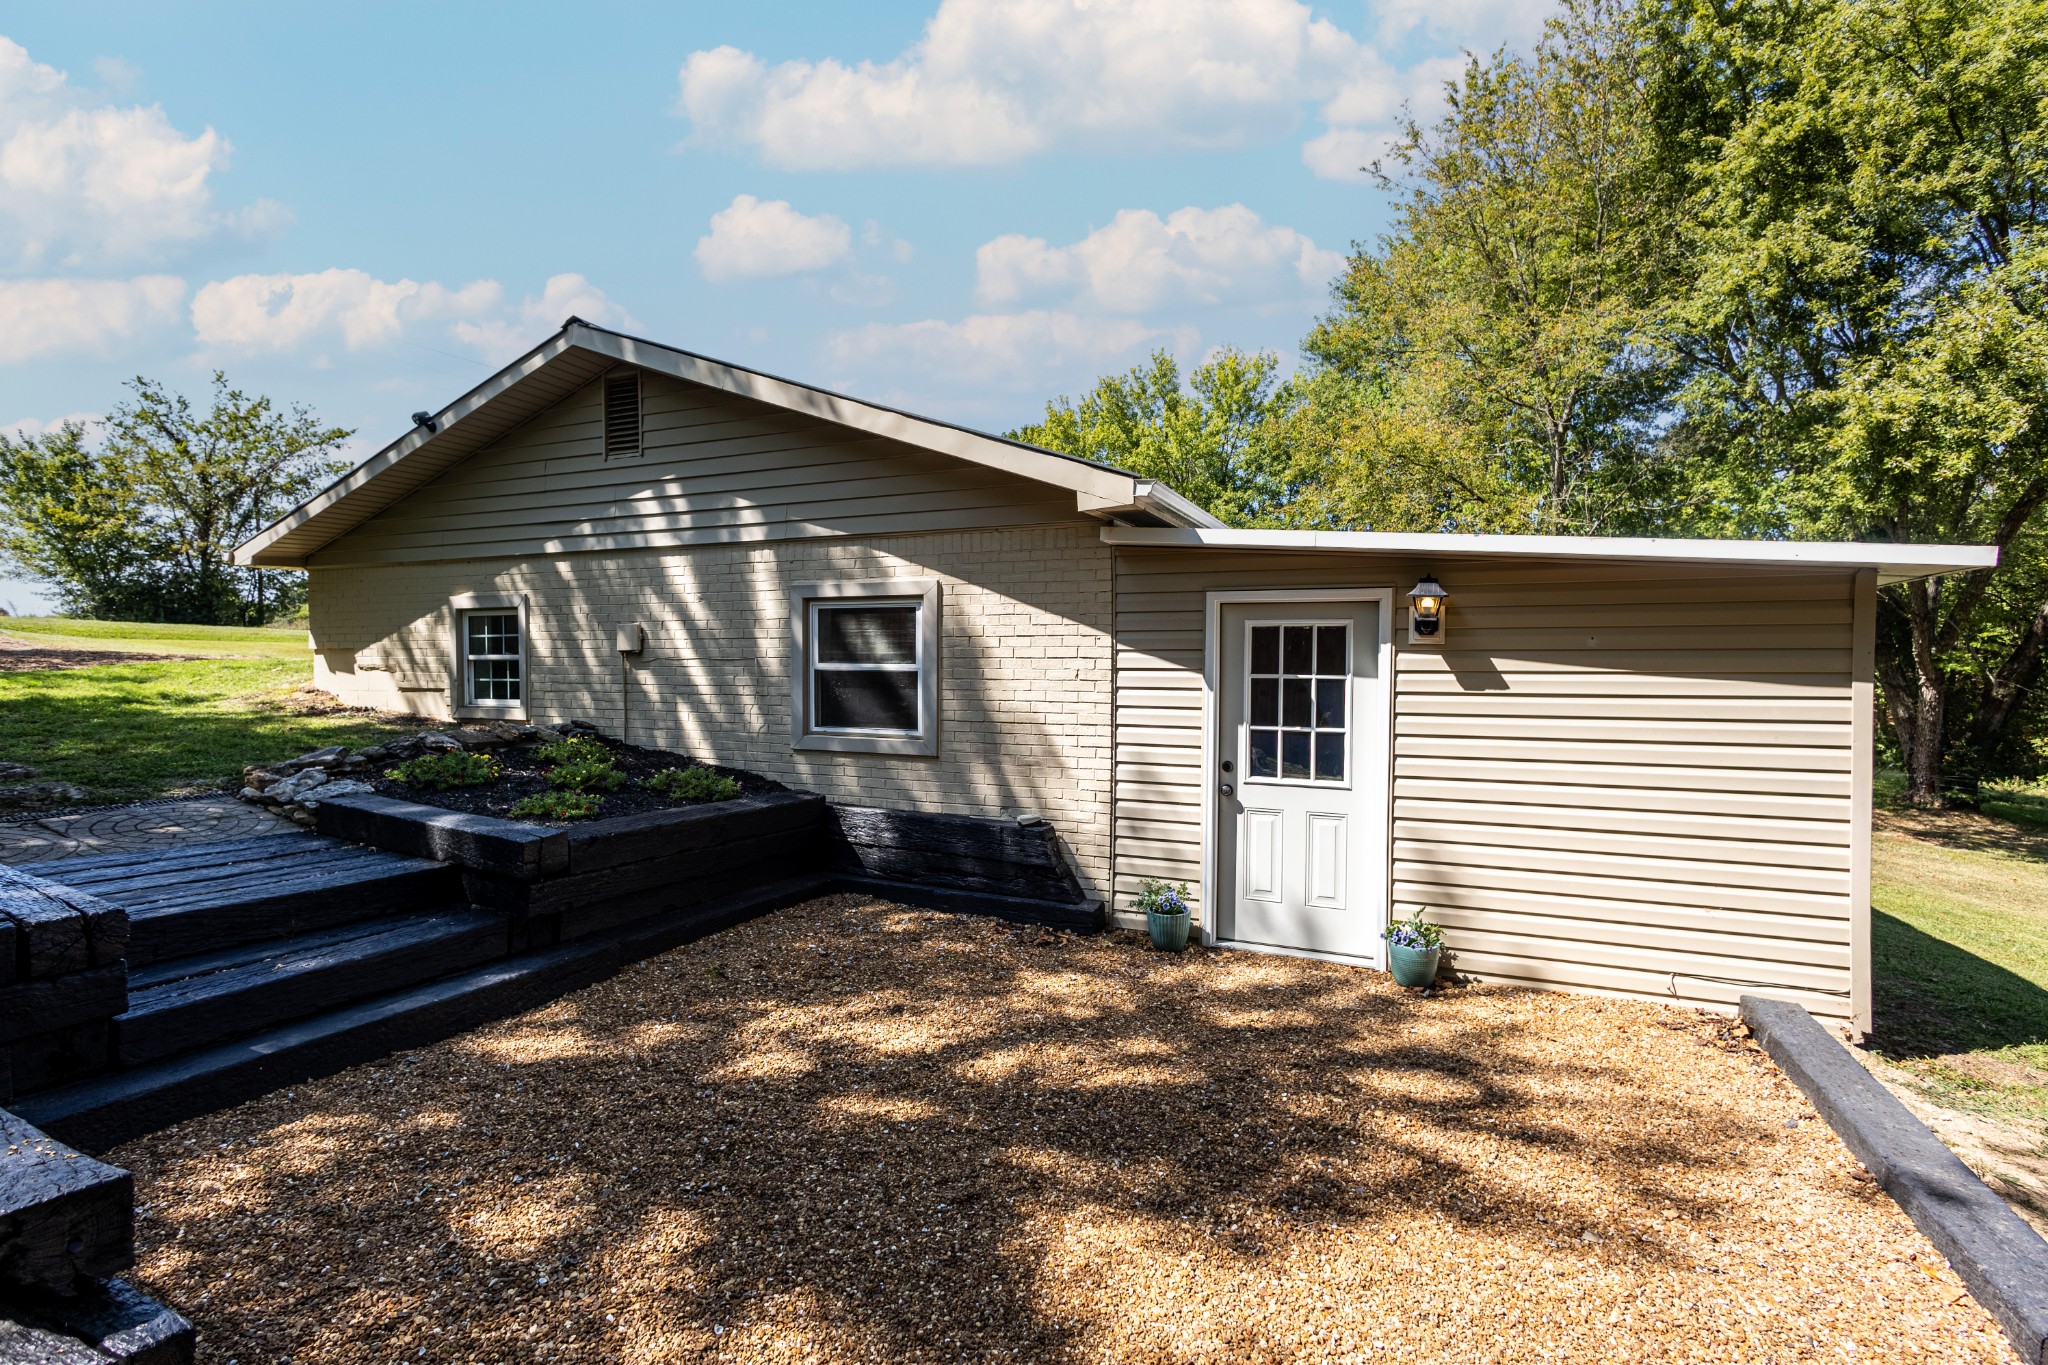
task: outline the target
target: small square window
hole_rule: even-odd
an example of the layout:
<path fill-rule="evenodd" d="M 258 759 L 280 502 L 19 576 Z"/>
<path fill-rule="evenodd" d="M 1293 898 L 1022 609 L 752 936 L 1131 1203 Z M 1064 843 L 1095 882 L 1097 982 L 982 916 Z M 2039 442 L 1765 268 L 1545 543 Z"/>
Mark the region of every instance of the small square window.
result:
<path fill-rule="evenodd" d="M 462 611 L 460 625 L 462 681 L 462 703 L 467 707 L 509 709 L 519 707 L 523 701 L 523 641 L 519 613 L 515 610 L 497 608 Z"/>
<path fill-rule="evenodd" d="M 930 580 L 884 580 L 864 583 L 798 585 L 792 603 L 797 651 L 793 660 L 795 747 L 864 752 L 928 755 L 937 753 L 938 588 Z"/>

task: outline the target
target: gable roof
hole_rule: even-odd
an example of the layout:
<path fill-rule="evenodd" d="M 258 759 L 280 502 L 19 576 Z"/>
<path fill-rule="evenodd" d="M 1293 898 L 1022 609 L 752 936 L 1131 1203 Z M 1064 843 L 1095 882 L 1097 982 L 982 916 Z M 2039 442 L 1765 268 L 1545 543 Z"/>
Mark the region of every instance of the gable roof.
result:
<path fill-rule="evenodd" d="M 367 459 L 237 548 L 236 563 L 261 567 L 303 567 L 307 557 L 618 365 L 628 364 L 1074 492 L 1079 511 L 1129 524 L 1218 528 L 1222 524 L 1163 484 L 1107 466 L 841 395 L 589 324 L 572 316 L 561 330 Z"/>

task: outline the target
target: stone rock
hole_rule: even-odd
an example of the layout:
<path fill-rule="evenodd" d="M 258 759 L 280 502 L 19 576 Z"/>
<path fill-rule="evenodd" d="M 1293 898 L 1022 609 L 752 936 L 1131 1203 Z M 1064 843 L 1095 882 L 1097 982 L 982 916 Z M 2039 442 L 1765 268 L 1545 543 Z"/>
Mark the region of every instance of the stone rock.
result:
<path fill-rule="evenodd" d="M 343 795 L 374 793 L 375 789 L 370 783 L 348 779 L 340 779 L 327 782 L 319 787 L 313 794 L 300 798 L 299 805 L 308 810 L 316 810 L 324 800 Z"/>
<path fill-rule="evenodd" d="M 35 782 L 19 785 L 0 787 L 0 808 L 25 808 L 46 805 L 82 801 L 88 798 L 89 793 L 84 789 L 71 784 L 59 782 Z"/>
<path fill-rule="evenodd" d="M 451 752 L 460 751 L 464 746 L 457 739 L 443 732 L 431 731 L 418 736 L 418 742 L 422 749 L 433 752 Z"/>
<path fill-rule="evenodd" d="M 8 762 L 0 762 L 0 782 L 23 782 L 40 776 L 39 770 L 28 765 Z"/>
<path fill-rule="evenodd" d="M 310 768 L 322 768 L 343 760 L 349 752 L 346 746 L 328 746 L 302 755 L 279 766 L 286 771 L 298 771 Z"/>

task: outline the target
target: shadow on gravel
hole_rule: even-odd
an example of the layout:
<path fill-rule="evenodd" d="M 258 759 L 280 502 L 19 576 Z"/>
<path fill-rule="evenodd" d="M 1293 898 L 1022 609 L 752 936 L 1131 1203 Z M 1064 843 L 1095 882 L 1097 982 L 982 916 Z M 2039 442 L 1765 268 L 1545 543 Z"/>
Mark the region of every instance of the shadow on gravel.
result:
<path fill-rule="evenodd" d="M 1116 1356 L 1130 1331 L 1175 1359 L 1264 1359 L 1326 1312 L 1335 1353 L 1357 1350 L 1410 1285 L 1449 1312 L 1518 1333 L 1501 1285 L 1581 1274 L 1623 1296 L 1698 1270 L 1696 1249 L 1650 1229 L 1748 1219 L 1730 1171 L 1776 1165 L 1802 1140 L 1750 1107 L 1756 1054 L 1716 1020 L 1632 1005 L 1474 988 L 1419 1000 L 1358 969 L 1241 953 L 1154 954 L 1128 938 L 1090 940 L 835 899 L 786 912 L 670 954 L 528 1016 L 170 1130 L 114 1154 L 139 1173 L 143 1283 L 200 1321 L 219 1359 L 651 1360 L 769 1356 L 780 1341 L 822 1358 L 1036 1360 Z"/>

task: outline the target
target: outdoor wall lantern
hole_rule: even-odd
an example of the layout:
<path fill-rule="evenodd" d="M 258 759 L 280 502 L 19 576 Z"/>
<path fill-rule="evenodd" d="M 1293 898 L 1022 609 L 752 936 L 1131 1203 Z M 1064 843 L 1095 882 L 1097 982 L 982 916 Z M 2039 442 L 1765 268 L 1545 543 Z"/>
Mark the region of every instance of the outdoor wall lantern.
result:
<path fill-rule="evenodd" d="M 1432 574 L 1426 573 L 1408 594 L 1411 604 L 1410 627 L 1410 640 L 1433 640 L 1440 637 L 1446 600 L 1449 594 Z"/>

